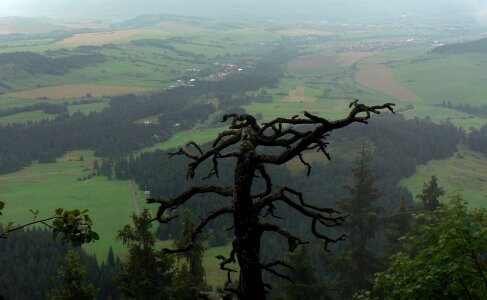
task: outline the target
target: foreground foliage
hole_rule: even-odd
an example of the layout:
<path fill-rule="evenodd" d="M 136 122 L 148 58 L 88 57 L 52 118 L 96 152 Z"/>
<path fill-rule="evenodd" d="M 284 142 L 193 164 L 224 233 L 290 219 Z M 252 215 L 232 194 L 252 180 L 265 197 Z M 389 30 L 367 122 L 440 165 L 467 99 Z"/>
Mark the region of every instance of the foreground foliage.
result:
<path fill-rule="evenodd" d="M 466 202 L 458 193 L 450 196 L 450 203 L 437 209 L 435 212 L 423 211 L 416 216 L 417 228 L 405 238 L 403 251 L 394 256 L 391 265 L 388 270 L 377 275 L 372 295 L 382 299 L 393 299 L 398 300 L 405 299 L 487 299 L 487 271 L 486 267 L 487 241 L 487 209 L 479 209 L 472 211 L 467 210 Z M 366 293 L 357 297 L 357 299 L 371 299 L 371 293 Z"/>
<path fill-rule="evenodd" d="M 170 288 L 173 276 L 171 268 L 173 264 L 172 259 L 165 255 L 160 251 L 155 251 L 155 239 L 151 231 L 151 218 L 146 208 L 139 216 L 133 216 L 133 220 L 134 226 L 126 225 L 119 233 L 118 237 L 122 242 L 128 246 L 129 252 L 128 257 L 121 267 L 118 277 L 118 287 L 123 296 L 128 299 L 155 300 L 170 299 Z"/>
<path fill-rule="evenodd" d="M 59 239 L 63 243 L 68 243 L 74 246 L 78 246 L 99 240 L 99 237 L 98 233 L 92 230 L 93 222 L 88 214 L 88 210 L 81 210 L 77 209 L 71 210 L 65 210 L 62 208 L 58 208 L 51 217 L 41 219 L 37 219 L 40 210 L 29 209 L 34 217 L 32 222 L 20 225 L 16 225 L 12 222 L 8 222 L 0 233 L 0 239 L 6 239 L 9 234 L 27 227 L 35 225 L 42 225 L 48 228 L 52 231 L 54 240 Z M 4 202 L 0 202 L 0 215 L 2 215 L 2 210 L 5 206 Z"/>
<path fill-rule="evenodd" d="M 95 298 L 95 289 L 92 284 L 88 285 L 84 285 L 84 277 L 85 271 L 81 265 L 79 254 L 72 249 L 70 249 L 67 254 L 66 259 L 66 266 L 59 270 L 59 274 L 63 281 L 63 286 L 60 288 L 54 291 L 49 300 L 91 300 Z"/>

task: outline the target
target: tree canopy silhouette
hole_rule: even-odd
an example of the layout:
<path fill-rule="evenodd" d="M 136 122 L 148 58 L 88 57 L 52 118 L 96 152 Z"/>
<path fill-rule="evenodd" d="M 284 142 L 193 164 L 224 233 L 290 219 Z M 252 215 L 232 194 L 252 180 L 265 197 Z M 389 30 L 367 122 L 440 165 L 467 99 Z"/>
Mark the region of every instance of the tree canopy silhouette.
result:
<path fill-rule="evenodd" d="M 293 251 L 300 245 L 308 243 L 278 225 L 263 221 L 264 216 L 275 216 L 276 203 L 281 202 L 310 220 L 311 233 L 323 243 L 326 251 L 329 244 L 346 239 L 345 235 L 332 237 L 320 232 L 322 227 L 340 226 L 346 217 L 335 209 L 319 207 L 306 203 L 301 192 L 285 186 L 274 188 L 272 180 L 266 169 L 267 165 L 282 165 L 296 157 L 306 166 L 308 176 L 311 171 L 311 165 L 304 160 L 303 153 L 312 150 L 320 152 L 330 160 L 326 139 L 331 131 L 345 127 L 353 123 L 367 123 L 372 114 L 380 114 L 385 108 L 394 113 L 392 103 L 374 106 L 367 106 L 356 100 L 350 104 L 351 110 L 347 117 L 335 121 L 331 121 L 305 111 L 303 117 L 296 115 L 290 118 L 278 118 L 260 125 L 253 116 L 246 114 L 230 114 L 224 115 L 222 122 L 231 121 L 229 129 L 220 133 L 209 149 L 205 151 L 195 142 L 189 141 L 176 152 L 169 155 L 183 155 L 191 160 L 188 167 L 187 178 L 194 178 L 198 167 L 205 161 L 211 161 L 212 168 L 206 178 L 219 175 L 219 160 L 233 157 L 236 161 L 233 186 L 200 185 L 191 187 L 176 197 L 168 199 L 153 198 L 147 199 L 148 203 L 157 203 L 159 207 L 155 220 L 164 223 L 170 222 L 175 216 L 168 216 L 168 212 L 176 209 L 198 194 L 210 193 L 231 199 L 228 206 L 222 207 L 209 215 L 194 229 L 190 242 L 184 247 L 177 249 L 164 249 L 168 253 L 181 253 L 191 249 L 205 226 L 211 221 L 224 215 L 231 215 L 233 219 L 234 239 L 229 257 L 219 257 L 221 261 L 220 268 L 228 272 L 227 290 L 242 299 L 265 299 L 267 286 L 262 279 L 262 271 L 264 270 L 284 279 L 291 281 L 290 277 L 277 270 L 277 268 L 293 268 L 282 260 L 264 263 L 260 259 L 261 236 L 266 232 L 272 232 L 280 235 L 287 240 L 289 251 Z M 237 261 L 240 267 L 238 288 L 230 289 L 231 273 L 236 271 L 227 266 Z M 255 177 L 265 181 L 265 188 L 262 192 L 253 194 L 252 187 Z"/>

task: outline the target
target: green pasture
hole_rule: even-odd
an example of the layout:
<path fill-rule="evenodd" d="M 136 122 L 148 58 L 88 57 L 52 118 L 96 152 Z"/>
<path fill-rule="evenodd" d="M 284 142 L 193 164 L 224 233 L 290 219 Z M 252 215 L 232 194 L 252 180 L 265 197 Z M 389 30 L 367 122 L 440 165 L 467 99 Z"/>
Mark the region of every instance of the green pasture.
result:
<path fill-rule="evenodd" d="M 0 109 L 7 109 L 17 107 L 23 107 L 31 105 L 38 103 L 48 102 L 51 103 L 56 103 L 51 101 L 57 101 L 55 100 L 49 100 L 29 99 L 24 99 L 14 98 L 3 96 L 0 95 Z"/>
<path fill-rule="evenodd" d="M 58 163 L 42 164 L 36 163 L 17 172 L 0 176 L 0 197 L 6 204 L 6 210 L 1 223 L 12 221 L 19 224 L 31 221 L 33 217 L 28 210 L 32 208 L 40 210 L 38 218 L 50 217 L 56 208 L 61 207 L 68 209 L 78 208 L 83 209 L 88 209 L 94 223 L 94 230 L 100 234 L 100 240 L 84 247 L 89 254 L 96 254 L 100 260 L 104 260 L 109 247 L 112 246 L 116 254 L 123 256 L 126 252 L 125 248 L 116 238 L 117 231 L 123 226 L 131 221 L 132 208 L 131 189 L 128 181 L 109 180 L 105 177 L 97 176 L 89 180 L 81 181 L 76 180 L 91 173 L 93 151 L 78 151 L 67 155 Z M 140 208 L 144 206 L 143 193 L 137 191 L 137 201 Z M 84 161 L 79 161 L 80 154 L 84 157 Z M 70 162 L 68 157 L 72 157 Z"/>
<path fill-rule="evenodd" d="M 262 114 L 263 118 L 261 121 L 268 121 L 280 117 L 286 117 L 290 118 L 299 113 L 302 117 L 305 110 L 311 113 L 332 119 L 346 116 L 344 107 L 348 101 L 330 100 L 318 100 L 313 103 L 289 102 L 283 103 L 285 102 L 258 103 L 254 103 L 244 106 L 247 112 L 254 115 L 258 114 Z M 338 111 L 334 108 L 338 106 L 340 110 Z"/>
<path fill-rule="evenodd" d="M 109 247 L 112 247 L 116 255 L 123 257 L 127 254 L 126 247 L 116 239 L 117 232 L 126 224 L 131 224 L 131 217 L 133 210 L 131 195 L 131 189 L 129 181 L 109 180 L 105 177 L 97 176 L 85 181 L 76 181 L 80 177 L 84 177 L 91 173 L 93 151 L 74 151 L 66 154 L 55 163 L 45 164 L 36 163 L 17 172 L 0 176 L 0 199 L 6 203 L 6 208 L 4 214 L 0 219 L 3 224 L 13 220 L 17 225 L 33 221 L 33 216 L 28 210 L 32 208 L 40 210 L 38 218 L 45 218 L 51 216 L 56 208 L 61 207 L 68 209 L 88 209 L 94 223 L 93 229 L 99 233 L 101 239 L 84 247 L 88 254 L 95 254 L 100 262 L 105 260 Z M 219 260 L 214 257 L 220 255 L 229 256 L 231 245 L 219 247 L 207 248 L 203 262 L 206 272 L 208 284 L 216 287 L 224 285 L 226 278 L 226 272 L 219 270 Z M 146 207 L 143 192 L 136 190 L 136 198 L 139 209 Z M 172 246 L 172 241 L 162 241 L 157 244 L 159 248 Z M 80 162 L 79 157 L 83 156 L 84 160 Z"/>
<path fill-rule="evenodd" d="M 227 272 L 220 269 L 220 262 L 222 262 L 215 257 L 218 255 L 222 255 L 228 258 L 231 251 L 232 247 L 229 243 L 229 245 L 218 247 L 208 248 L 204 255 L 203 265 L 205 269 L 207 282 L 210 285 L 214 287 L 223 287 L 227 279 Z M 238 280 L 238 273 L 232 273 L 232 280 Z M 229 264 L 228 267 L 234 269 L 238 270 L 238 266 L 234 264 Z"/>
<path fill-rule="evenodd" d="M 430 51 L 432 47 L 429 45 L 423 45 L 419 46 L 414 46 L 391 49 L 379 52 L 377 55 L 369 57 L 366 60 L 367 63 L 376 64 L 390 64 L 394 65 L 396 63 L 408 61 L 412 61 L 422 56 Z"/>
<path fill-rule="evenodd" d="M 53 43 L 44 43 L 46 44 L 30 45 L 32 44 L 21 45 L 17 45 L 10 47 L 0 47 L 0 54 L 5 53 L 17 52 L 21 52 L 25 51 L 39 53 L 41 54 L 48 50 L 55 50 L 65 48 L 70 48 L 66 46 Z"/>
<path fill-rule="evenodd" d="M 88 114 L 92 112 L 99 112 L 108 107 L 109 106 L 109 102 L 108 101 L 104 101 L 104 102 L 91 103 L 85 104 L 73 105 L 69 105 L 68 108 L 69 113 L 72 114 L 79 112 L 83 113 L 84 114 Z"/>
<path fill-rule="evenodd" d="M 202 144 L 212 141 L 217 137 L 219 133 L 229 128 L 227 127 L 216 127 L 214 128 L 200 128 L 176 133 L 168 140 L 164 142 L 156 144 L 156 145 L 142 149 L 138 152 L 148 152 L 156 150 L 165 150 L 178 147 L 184 144 L 189 141 L 193 141 L 201 145 Z"/>
<path fill-rule="evenodd" d="M 457 153 L 450 158 L 445 160 L 435 160 L 431 161 L 426 165 L 418 166 L 415 174 L 411 177 L 402 180 L 401 185 L 409 189 L 414 196 L 420 193 L 424 182 L 429 181 L 432 175 L 436 175 L 440 184 L 445 190 L 447 194 L 457 191 L 460 192 L 469 203 L 469 207 L 474 208 L 483 207 L 487 207 L 487 157 L 479 153 L 471 151 L 465 148 L 461 148 Z M 441 198 L 442 203 L 447 201 L 447 196 Z"/>
<path fill-rule="evenodd" d="M 46 119 L 49 120 L 53 120 L 58 115 L 52 114 L 48 114 L 41 110 L 35 111 L 23 112 L 12 115 L 6 116 L 0 116 L 0 125 L 15 124 L 17 123 L 36 122 Z M 47 102 L 50 103 L 63 103 L 65 100 L 42 100 L 32 99 L 28 100 L 9 98 L 0 98 L 0 109 L 5 109 L 17 107 L 22 107 L 39 103 Z M 109 103 L 105 101 L 106 102 L 91 103 L 87 104 L 71 105 L 68 106 L 68 110 L 70 114 L 80 112 L 85 114 L 89 114 L 91 112 L 98 112 L 109 106 Z"/>
<path fill-rule="evenodd" d="M 24 112 L 12 115 L 0 117 L 0 125 L 14 124 L 19 123 L 25 123 L 30 121 L 35 122 L 37 122 L 46 119 L 50 120 L 54 119 L 57 115 L 53 114 L 49 114 L 45 113 L 41 110 L 36 111 Z"/>
<path fill-rule="evenodd" d="M 473 105 L 483 105 L 487 103 L 486 88 L 485 82 L 487 81 L 487 54 L 477 53 L 469 53 L 471 54 L 451 55 L 442 55 L 430 54 L 422 56 L 415 60 L 407 61 L 393 65 L 393 71 L 396 77 L 401 83 L 419 96 L 428 104 L 438 104 L 444 101 L 450 101 L 454 104 L 462 103 Z"/>
<path fill-rule="evenodd" d="M 452 122 L 455 125 L 464 129 L 468 132 L 472 127 L 478 129 L 487 123 L 487 118 L 478 117 L 467 113 L 452 109 L 442 107 L 418 104 L 416 103 L 412 103 L 415 105 L 416 109 L 402 113 L 407 119 L 414 118 L 430 118 L 433 122 L 438 123 L 442 123 L 448 121 Z M 400 102 L 399 107 L 409 104 L 406 102 Z"/>

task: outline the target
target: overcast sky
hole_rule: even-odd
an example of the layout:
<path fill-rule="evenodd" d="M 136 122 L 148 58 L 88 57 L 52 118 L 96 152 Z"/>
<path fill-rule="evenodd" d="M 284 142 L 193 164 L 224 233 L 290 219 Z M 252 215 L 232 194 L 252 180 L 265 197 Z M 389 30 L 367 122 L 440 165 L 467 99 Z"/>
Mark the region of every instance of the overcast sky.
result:
<path fill-rule="evenodd" d="M 437 17 L 451 15 L 452 19 L 460 17 L 480 21 L 487 20 L 487 0 L 145 0 L 144 0 L 0 0 L 0 16 L 43 16 L 70 17 L 125 18 L 147 13 L 163 13 L 188 15 L 229 16 L 269 16 L 286 17 L 295 16 L 299 18 L 308 17 L 340 17 L 342 13 L 349 16 L 352 12 L 356 14 L 351 16 L 372 17 L 382 16 L 397 17 L 403 15 L 415 15 Z"/>

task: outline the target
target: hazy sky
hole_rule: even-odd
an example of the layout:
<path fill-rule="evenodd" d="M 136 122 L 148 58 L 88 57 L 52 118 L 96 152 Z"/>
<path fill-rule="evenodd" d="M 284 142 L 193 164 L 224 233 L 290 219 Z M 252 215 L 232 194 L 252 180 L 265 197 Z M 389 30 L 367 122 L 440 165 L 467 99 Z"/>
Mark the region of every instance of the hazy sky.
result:
<path fill-rule="evenodd" d="M 364 17 L 398 17 L 402 15 L 420 15 L 424 17 L 435 17 L 440 16 L 444 18 L 451 15 L 452 19 L 469 17 L 487 25 L 487 0 L 298 0 L 160 0 L 0 0 L 0 16 L 42 16 L 93 17 L 102 18 L 131 17 L 142 14 L 155 13 L 181 14 L 185 15 L 232 16 L 238 15 L 243 16 L 267 16 L 289 17 L 295 15 L 299 18 L 324 16 L 333 17 L 355 13 L 351 17 L 359 16 Z"/>

